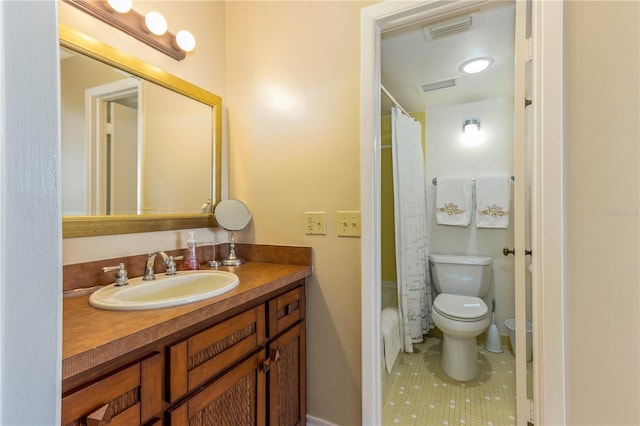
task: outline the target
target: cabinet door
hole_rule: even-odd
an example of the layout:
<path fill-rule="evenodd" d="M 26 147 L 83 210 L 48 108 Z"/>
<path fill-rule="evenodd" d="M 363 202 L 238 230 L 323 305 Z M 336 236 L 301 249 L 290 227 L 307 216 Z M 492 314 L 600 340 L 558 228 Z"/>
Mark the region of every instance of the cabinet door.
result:
<path fill-rule="evenodd" d="M 306 358 L 305 323 L 301 322 L 296 325 L 270 343 L 269 399 L 269 417 L 271 426 L 285 426 L 304 425 L 306 421 Z"/>
<path fill-rule="evenodd" d="M 266 384 L 265 373 L 261 370 L 265 360 L 265 350 L 263 349 L 248 358 L 231 370 L 190 397 L 185 401 L 169 411 L 167 418 L 171 426 L 190 426 L 211 425 L 222 426 L 253 425 L 264 426 L 266 422 Z"/>
<path fill-rule="evenodd" d="M 95 424 L 128 425 L 141 424 L 151 419 L 162 410 L 162 357 L 158 352 L 136 363 L 111 374 L 64 396 L 62 400 L 62 408 L 61 425 Z"/>

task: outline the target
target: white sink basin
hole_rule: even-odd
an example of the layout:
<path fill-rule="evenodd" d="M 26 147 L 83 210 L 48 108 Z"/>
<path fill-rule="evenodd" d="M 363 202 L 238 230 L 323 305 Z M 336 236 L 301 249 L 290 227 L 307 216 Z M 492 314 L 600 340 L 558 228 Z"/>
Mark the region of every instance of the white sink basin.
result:
<path fill-rule="evenodd" d="M 225 293 L 238 286 L 239 278 L 232 272 L 212 270 L 204 270 L 202 271 L 179 271 L 176 275 L 170 276 L 163 274 L 156 274 L 156 279 L 151 281 L 145 281 L 140 277 L 130 279 L 128 285 L 123 287 L 117 287 L 112 284 L 99 289 L 90 296 L 89 304 L 97 308 L 111 310 L 141 310 L 154 309 L 175 306 L 203 300 Z"/>

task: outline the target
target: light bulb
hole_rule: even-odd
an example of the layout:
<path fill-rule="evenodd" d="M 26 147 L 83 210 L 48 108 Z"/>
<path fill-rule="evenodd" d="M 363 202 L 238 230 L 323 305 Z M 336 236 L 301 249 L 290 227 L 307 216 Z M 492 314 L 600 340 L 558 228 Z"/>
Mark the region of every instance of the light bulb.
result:
<path fill-rule="evenodd" d="M 115 11 L 121 13 L 126 13 L 130 11 L 132 7 L 132 0 L 106 0 L 107 3 L 110 8 Z"/>
<path fill-rule="evenodd" d="M 160 13 L 153 11 L 150 12 L 145 15 L 145 24 L 148 30 L 152 33 L 159 36 L 164 34 L 167 30 L 167 22 L 165 18 Z"/>
<path fill-rule="evenodd" d="M 192 51 L 195 47 L 196 42 L 194 37 L 189 31 L 183 30 L 179 30 L 176 35 L 176 42 L 179 48 L 186 52 Z"/>

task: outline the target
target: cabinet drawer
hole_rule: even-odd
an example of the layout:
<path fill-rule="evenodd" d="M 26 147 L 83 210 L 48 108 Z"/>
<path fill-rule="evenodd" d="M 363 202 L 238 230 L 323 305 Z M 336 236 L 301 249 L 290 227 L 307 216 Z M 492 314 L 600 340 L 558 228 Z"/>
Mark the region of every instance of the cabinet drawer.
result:
<path fill-rule="evenodd" d="M 301 286 L 269 301 L 269 337 L 274 337 L 289 327 L 305 317 L 305 287 Z"/>
<path fill-rule="evenodd" d="M 168 387 L 167 398 L 169 402 L 173 402 L 187 393 L 206 382 L 253 351 L 265 342 L 265 307 L 261 305 L 218 324 L 191 337 L 168 347 Z"/>
<path fill-rule="evenodd" d="M 162 357 L 158 352 L 153 355 L 117 372 L 86 386 L 63 397 L 61 425 L 76 424 L 99 424 L 104 421 L 114 425 L 129 425 L 140 424 L 150 419 L 162 410 L 162 401 L 161 385 L 162 377 Z"/>

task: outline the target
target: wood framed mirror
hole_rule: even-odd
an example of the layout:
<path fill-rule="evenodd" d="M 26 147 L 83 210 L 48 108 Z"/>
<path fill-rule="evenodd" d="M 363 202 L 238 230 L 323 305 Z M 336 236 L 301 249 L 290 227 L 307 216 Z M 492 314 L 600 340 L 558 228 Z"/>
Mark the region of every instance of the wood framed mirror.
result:
<path fill-rule="evenodd" d="M 162 208 L 149 209 L 144 207 L 142 202 L 138 200 L 138 208 L 120 215 L 116 209 L 105 214 L 104 208 L 87 207 L 85 212 L 78 214 L 66 214 L 70 209 L 63 209 L 63 238 L 107 235 L 207 227 L 216 226 L 211 207 L 220 201 L 221 185 L 221 120 L 222 115 L 221 98 L 216 95 L 118 50 L 60 23 L 59 27 L 60 47 L 93 59 L 134 77 L 161 87 L 211 108 L 211 130 L 211 170 L 207 171 L 207 182 L 197 182 L 203 186 L 210 185 L 210 189 L 198 204 L 191 203 L 193 210 L 174 212 L 169 209 L 165 209 L 169 213 L 160 213 Z M 137 193 L 140 194 L 140 177 L 138 177 Z M 177 190 L 170 190 L 168 194 L 175 194 Z M 65 191 L 65 182 L 63 178 L 63 194 Z M 147 214 L 146 210 L 151 210 L 152 214 Z"/>

